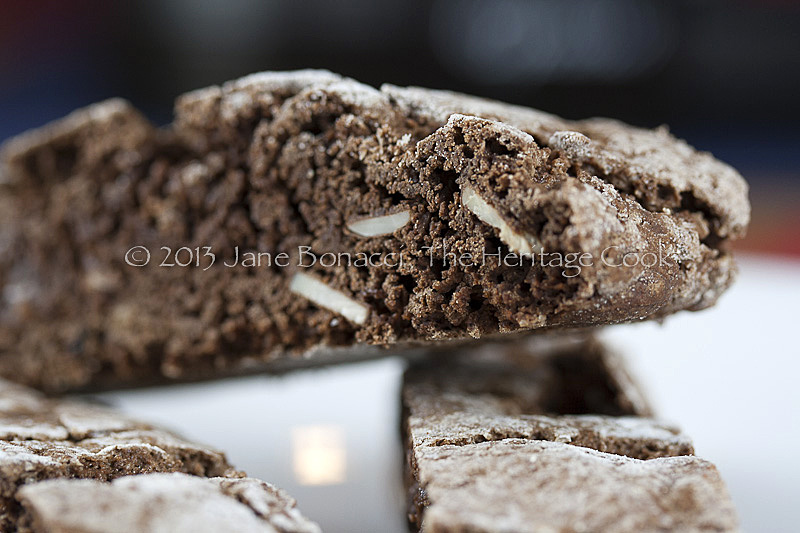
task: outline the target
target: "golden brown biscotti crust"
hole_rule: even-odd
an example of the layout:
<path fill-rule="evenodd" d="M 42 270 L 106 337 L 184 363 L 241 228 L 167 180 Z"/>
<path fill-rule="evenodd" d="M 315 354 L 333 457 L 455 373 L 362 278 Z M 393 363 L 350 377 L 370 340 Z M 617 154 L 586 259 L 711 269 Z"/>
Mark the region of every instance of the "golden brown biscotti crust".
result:
<path fill-rule="evenodd" d="M 123 477 L 107 482 L 91 480 L 59 479 L 28 485 L 19 490 L 23 513 L 19 533 L 75 533 L 105 531 L 120 533 L 137 533 L 161 531 L 203 533 L 216 533 L 222 531 L 236 531 L 240 533 L 320 533 L 320 528 L 299 513 L 295 500 L 283 491 L 265 482 L 250 478 L 202 478 L 179 473 L 157 473 Z"/>

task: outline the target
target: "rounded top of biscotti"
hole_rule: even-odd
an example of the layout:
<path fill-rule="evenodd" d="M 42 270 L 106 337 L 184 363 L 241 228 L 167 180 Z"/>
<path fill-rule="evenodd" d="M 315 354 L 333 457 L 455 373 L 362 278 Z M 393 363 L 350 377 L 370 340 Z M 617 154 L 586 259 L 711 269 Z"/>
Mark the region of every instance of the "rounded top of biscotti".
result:
<path fill-rule="evenodd" d="M 664 126 L 654 129 L 637 128 L 612 119 L 601 118 L 573 121 L 534 109 L 451 92 L 412 87 L 405 88 L 385 84 L 381 90 L 406 110 L 444 122 L 455 114 L 466 115 L 495 120 L 498 132 L 511 127 L 531 135 L 538 145 L 562 152 L 572 161 L 592 167 L 602 178 L 619 179 L 634 190 L 646 188 L 660 190 L 660 194 L 677 197 L 683 209 L 706 209 L 719 218 L 718 236 L 737 238 L 743 236 L 750 217 L 747 183 L 736 170 L 707 153 L 695 150 L 684 141 L 673 137 Z"/>
<path fill-rule="evenodd" d="M 747 183 L 736 170 L 707 153 L 699 151 L 669 133 L 666 127 L 648 129 L 631 126 L 611 119 L 568 120 L 536 109 L 448 91 L 385 84 L 378 89 L 324 70 L 299 70 L 288 72 L 261 72 L 216 86 L 187 93 L 178 99 L 177 110 L 223 99 L 232 108 L 247 106 L 264 94 L 282 93 L 286 96 L 317 89 L 336 95 L 349 104 L 368 109 L 395 109 L 444 126 L 453 115 L 491 119 L 499 134 L 510 129 L 529 134 L 534 144 L 561 152 L 569 159 L 593 170 L 603 179 L 611 181 L 619 188 L 625 188 L 653 209 L 669 208 L 705 212 L 713 218 L 715 234 L 721 238 L 738 238 L 744 235 L 750 216 Z"/>
<path fill-rule="evenodd" d="M 111 152 L 122 150 L 135 150 L 151 139 L 155 131 L 154 126 L 125 99 L 113 98 L 76 110 L 62 118 L 9 139 L 0 146 L 0 185 L 19 183 L 32 177 L 31 167 L 39 163 L 36 156 L 40 152 L 59 152 L 55 155 L 78 163 L 95 164 L 100 162 Z"/>

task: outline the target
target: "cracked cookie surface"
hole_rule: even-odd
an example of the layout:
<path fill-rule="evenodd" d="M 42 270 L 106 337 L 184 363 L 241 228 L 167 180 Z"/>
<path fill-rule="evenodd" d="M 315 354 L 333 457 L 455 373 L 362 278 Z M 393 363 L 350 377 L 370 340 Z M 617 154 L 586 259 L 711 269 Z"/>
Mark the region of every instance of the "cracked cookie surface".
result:
<path fill-rule="evenodd" d="M 90 480 L 58 479 L 26 486 L 19 491 L 23 510 L 20 533 L 93 533 L 104 531 L 119 533 L 202 532 L 236 531 L 243 533 L 319 533 L 321 529 L 298 512 L 295 500 L 283 491 L 265 482 L 250 478 L 201 478 L 179 473 L 160 473 L 121 477 L 107 483 Z"/>
<path fill-rule="evenodd" d="M 405 375 L 403 389 L 403 430 L 406 447 L 405 470 L 410 524 L 427 533 L 534 531 L 737 531 L 736 514 L 725 487 L 714 465 L 696 457 L 687 435 L 648 416 L 650 412 L 618 358 L 592 340 L 546 351 L 532 339 L 530 343 L 514 343 L 462 350 L 460 357 L 440 357 L 412 365 Z"/>
<path fill-rule="evenodd" d="M 217 531 L 234 529 L 288 533 L 316 533 L 320 529 L 297 511 L 294 500 L 280 489 L 259 480 L 244 477 L 244 473 L 231 466 L 222 452 L 184 439 L 171 432 L 128 417 L 106 407 L 72 400 L 47 398 L 35 391 L 0 379 L 0 530 L 6 532 L 22 531 L 40 533 L 92 531 Z"/>
<path fill-rule="evenodd" d="M 220 476 L 239 477 L 243 475 L 229 464 L 222 452 L 185 440 L 170 432 L 130 418 L 104 407 L 73 401 L 47 398 L 32 390 L 0 380 L 0 530 L 15 531 L 20 510 L 17 494 L 21 487 L 56 478 L 77 478 L 107 481 L 122 476 L 158 472 L 179 472 L 206 477 Z"/>
<path fill-rule="evenodd" d="M 397 346 L 441 340 L 460 340 L 524 331 L 586 327 L 652 318 L 712 306 L 736 274 L 728 243 L 742 235 L 749 219 L 746 184 L 732 168 L 674 138 L 665 129 L 643 130 L 605 119 L 569 121 L 538 111 L 441 91 L 387 86 L 378 90 L 327 72 L 262 73 L 179 97 L 173 125 L 157 130 L 126 103 L 115 99 L 82 110 L 59 122 L 9 141 L 3 148 L 0 169 L 0 293 L 0 374 L 50 391 L 194 379 L 329 362 L 355 357 L 352 346 Z M 134 246 L 146 246 L 152 255 L 147 267 L 129 266 L 125 254 Z M 213 251 L 217 261 L 208 268 L 207 250 Z"/>

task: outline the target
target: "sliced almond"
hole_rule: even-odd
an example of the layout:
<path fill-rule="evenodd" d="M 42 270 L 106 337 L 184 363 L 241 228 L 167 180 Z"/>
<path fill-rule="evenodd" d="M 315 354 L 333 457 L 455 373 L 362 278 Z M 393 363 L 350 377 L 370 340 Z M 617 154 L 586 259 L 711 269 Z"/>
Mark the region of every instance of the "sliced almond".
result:
<path fill-rule="evenodd" d="M 352 232 L 363 237 L 371 237 L 391 234 L 403 227 L 410 221 L 410 210 L 405 210 L 393 214 L 361 219 L 348 223 L 347 228 Z"/>
<path fill-rule="evenodd" d="M 309 300 L 320 307 L 341 315 L 353 323 L 361 325 L 365 323 L 369 312 L 369 308 L 338 290 L 332 288 L 323 282 L 312 276 L 298 271 L 292 279 L 289 287 L 290 291 Z"/>
<path fill-rule="evenodd" d="M 472 188 L 468 186 L 463 186 L 461 200 L 463 205 L 474 214 L 483 222 L 499 230 L 499 238 L 508 245 L 510 250 L 520 255 L 529 255 L 543 252 L 543 248 L 540 242 L 531 234 L 515 232 L 501 216 L 495 208 L 490 205 Z"/>

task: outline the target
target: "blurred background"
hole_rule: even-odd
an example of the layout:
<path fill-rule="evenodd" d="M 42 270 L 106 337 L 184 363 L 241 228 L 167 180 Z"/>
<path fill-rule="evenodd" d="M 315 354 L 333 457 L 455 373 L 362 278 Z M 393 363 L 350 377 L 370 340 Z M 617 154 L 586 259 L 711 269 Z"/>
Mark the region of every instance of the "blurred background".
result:
<path fill-rule="evenodd" d="M 695 438 L 699 453 L 719 463 L 748 530 L 791 531 L 800 466 L 788 444 L 800 438 L 794 407 L 800 404 L 791 350 L 800 277 L 796 261 L 800 251 L 800 2 L 785 0 L 498 0 L 494 2 L 470 0 L 149 0 L 117 2 L 98 0 L 0 0 L 0 141 L 70 112 L 75 108 L 112 96 L 126 97 L 158 124 L 168 124 L 176 94 L 262 70 L 326 68 L 376 86 L 384 82 L 455 90 L 531 106 L 572 118 L 611 116 L 646 128 L 668 123 L 672 132 L 738 168 L 750 183 L 754 217 L 748 237 L 738 248 L 771 256 L 745 259 L 741 280 L 717 308 L 697 316 L 684 314 L 659 330 L 655 324 L 612 328 L 614 339 L 637 356 L 635 363 L 662 414 L 680 423 Z M 405 531 L 401 486 L 397 394 L 402 363 L 390 359 L 369 365 L 179 388 L 108 394 L 106 399 L 135 414 L 176 426 L 188 435 L 225 448 L 238 466 L 288 489 L 300 500 L 301 508 L 329 531 Z"/>
<path fill-rule="evenodd" d="M 800 217 L 796 208 L 800 195 L 800 2 L 788 0 L 498 0 L 493 2 L 472 0 L 192 0 L 107 2 L 103 0 L 0 0 L 0 140 L 58 117 L 75 108 L 111 96 L 125 96 L 157 123 L 170 122 L 172 101 L 179 93 L 267 69 L 326 68 L 374 85 L 385 82 L 456 90 L 535 107 L 572 118 L 610 116 L 643 126 L 669 125 L 675 134 L 737 167 L 751 183 L 754 217 L 745 249 L 800 256 Z"/>

